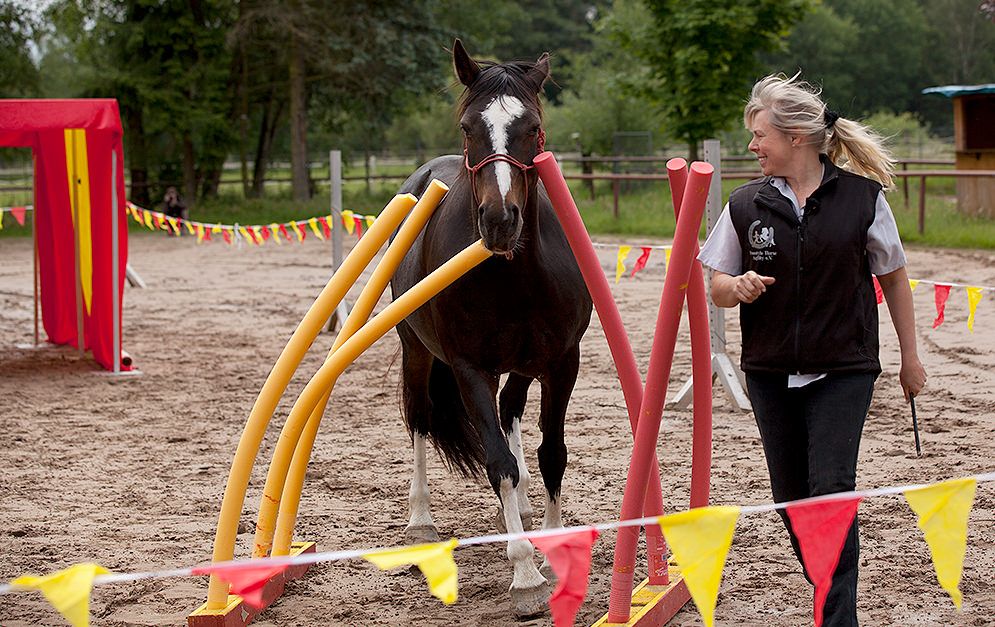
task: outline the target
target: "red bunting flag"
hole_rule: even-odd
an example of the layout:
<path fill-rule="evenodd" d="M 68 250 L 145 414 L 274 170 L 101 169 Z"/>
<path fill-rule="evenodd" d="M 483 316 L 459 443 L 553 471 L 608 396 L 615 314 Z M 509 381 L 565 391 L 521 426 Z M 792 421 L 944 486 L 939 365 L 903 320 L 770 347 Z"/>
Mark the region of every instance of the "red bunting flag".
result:
<path fill-rule="evenodd" d="M 227 567 L 223 568 L 213 566 L 194 568 L 192 572 L 196 575 L 215 575 L 221 580 L 231 584 L 231 593 L 239 595 L 251 606 L 257 608 L 262 608 L 265 604 L 262 597 L 264 586 L 268 581 L 288 568 L 288 565 L 253 565 L 242 567 Z"/>
<path fill-rule="evenodd" d="M 855 498 L 821 501 L 788 506 L 787 513 L 791 521 L 793 530 L 798 540 L 806 571 L 815 585 L 814 611 L 816 627 L 820 627 L 822 623 L 824 606 L 840 556 L 845 539 L 854 519 L 861 499 Z"/>
<path fill-rule="evenodd" d="M 11 207 L 10 212 L 13 216 L 20 226 L 24 226 L 25 220 L 26 207 L 20 206 L 22 207 Z"/>
<path fill-rule="evenodd" d="M 212 241 L 211 233 L 211 229 L 205 227 L 204 230 L 204 240 L 207 241 Z"/>
<path fill-rule="evenodd" d="M 230 245 L 232 244 L 232 239 L 231 232 L 226 229 L 222 231 L 222 234 L 225 242 Z"/>
<path fill-rule="evenodd" d="M 360 217 L 354 217 L 353 219 L 355 227 L 355 231 L 357 235 L 357 239 L 361 239 L 363 235 L 363 230 L 362 221 Z"/>
<path fill-rule="evenodd" d="M 945 305 L 949 296 L 951 286 L 936 284 L 934 287 L 934 298 L 937 315 L 932 325 L 934 329 L 940 326 L 944 321 L 944 317 Z"/>
<path fill-rule="evenodd" d="M 331 234 L 331 229 L 327 221 L 326 217 L 323 216 L 318 218 L 318 222 L 321 224 L 325 238 L 329 238 Z"/>
<path fill-rule="evenodd" d="M 645 268 L 648 262 L 651 252 L 651 247 L 641 247 L 642 252 L 640 256 L 636 261 L 630 276 L 634 276 L 637 272 Z"/>
<path fill-rule="evenodd" d="M 263 241 L 270 239 L 271 235 L 270 230 L 264 227 L 252 227 L 255 229 L 257 236 L 261 233 L 262 239 Z"/>
<path fill-rule="evenodd" d="M 573 625 L 575 617 L 586 595 L 591 561 L 591 547 L 599 535 L 596 529 L 591 528 L 573 532 L 529 539 L 546 557 L 558 579 L 557 585 L 550 598 L 549 603 L 555 627 L 568 627 Z"/>
<path fill-rule="evenodd" d="M 883 291 L 881 286 L 876 276 L 872 276 L 876 299 L 877 304 L 881 304 L 883 301 Z"/>
<path fill-rule="evenodd" d="M 278 228 L 280 233 L 283 237 L 289 241 L 293 241 L 289 234 L 288 232 L 285 224 L 280 224 Z"/>

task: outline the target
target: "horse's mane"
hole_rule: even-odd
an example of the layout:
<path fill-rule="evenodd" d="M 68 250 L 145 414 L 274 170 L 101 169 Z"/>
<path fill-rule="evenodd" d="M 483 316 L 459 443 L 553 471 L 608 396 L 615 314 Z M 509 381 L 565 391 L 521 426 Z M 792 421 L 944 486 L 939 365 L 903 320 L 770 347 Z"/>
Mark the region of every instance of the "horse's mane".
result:
<path fill-rule="evenodd" d="M 482 69 L 472 85 L 464 89 L 457 106 L 457 119 L 461 117 L 472 103 L 478 100 L 489 100 L 499 95 L 510 95 L 516 97 L 524 103 L 532 105 L 542 120 L 543 113 L 538 93 L 543 88 L 528 76 L 529 71 L 535 67 L 535 63 L 523 62 L 510 62 L 502 64 L 490 61 L 476 61 Z"/>

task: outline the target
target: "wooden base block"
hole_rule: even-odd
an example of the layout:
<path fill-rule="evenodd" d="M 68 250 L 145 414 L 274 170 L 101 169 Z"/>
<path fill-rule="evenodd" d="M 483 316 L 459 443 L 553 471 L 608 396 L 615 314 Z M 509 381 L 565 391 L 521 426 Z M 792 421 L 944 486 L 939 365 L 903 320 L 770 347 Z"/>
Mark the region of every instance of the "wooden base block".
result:
<path fill-rule="evenodd" d="M 660 627 L 666 624 L 691 598 L 680 569 L 672 561 L 668 565 L 670 583 L 664 586 L 650 585 L 648 579 L 639 584 L 633 592 L 629 621 L 622 623 L 609 623 L 607 613 L 591 627 Z"/>
<path fill-rule="evenodd" d="M 247 605 L 239 595 L 229 595 L 227 606 L 216 609 L 208 609 L 206 602 L 187 617 L 187 627 L 244 627 L 252 622 L 254 618 L 277 600 L 283 594 L 286 582 L 301 578 L 311 566 L 306 564 L 291 567 L 271 578 L 264 586 L 262 596 L 263 606 L 258 608 Z M 315 542 L 294 542 L 291 546 L 289 555 L 293 556 L 316 552 Z"/>

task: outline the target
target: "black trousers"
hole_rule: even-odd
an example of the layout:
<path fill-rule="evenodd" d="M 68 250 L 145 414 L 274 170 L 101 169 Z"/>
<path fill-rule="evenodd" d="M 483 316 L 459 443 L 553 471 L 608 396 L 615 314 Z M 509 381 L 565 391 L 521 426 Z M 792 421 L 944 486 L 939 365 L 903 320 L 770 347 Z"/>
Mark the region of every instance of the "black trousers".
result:
<path fill-rule="evenodd" d="M 855 489 L 856 467 L 862 429 L 871 400 L 876 374 L 833 374 L 800 388 L 787 388 L 787 374 L 747 372 L 746 379 L 768 466 L 772 492 L 776 503 Z M 845 541 L 825 605 L 823 625 L 827 627 L 857 626 L 856 595 L 859 547 L 858 524 L 855 518 Z M 800 563 L 802 560 L 799 545 L 785 510 L 778 510 L 789 533 L 792 546 Z"/>

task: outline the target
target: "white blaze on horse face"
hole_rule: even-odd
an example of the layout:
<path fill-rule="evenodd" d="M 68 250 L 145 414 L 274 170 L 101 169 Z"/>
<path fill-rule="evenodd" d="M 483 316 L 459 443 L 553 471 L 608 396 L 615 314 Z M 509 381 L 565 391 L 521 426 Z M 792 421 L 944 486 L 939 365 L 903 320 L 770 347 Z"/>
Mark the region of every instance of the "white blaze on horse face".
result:
<path fill-rule="evenodd" d="M 494 154 L 507 154 L 508 130 L 512 122 L 520 117 L 525 111 L 525 107 L 519 99 L 513 96 L 503 95 L 493 99 L 481 113 L 483 119 L 488 127 Z M 511 187 L 511 173 L 510 164 L 503 161 L 497 161 L 494 165 L 500 194 L 502 199 L 502 206 L 504 206 L 506 197 Z"/>

